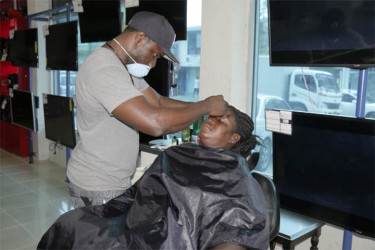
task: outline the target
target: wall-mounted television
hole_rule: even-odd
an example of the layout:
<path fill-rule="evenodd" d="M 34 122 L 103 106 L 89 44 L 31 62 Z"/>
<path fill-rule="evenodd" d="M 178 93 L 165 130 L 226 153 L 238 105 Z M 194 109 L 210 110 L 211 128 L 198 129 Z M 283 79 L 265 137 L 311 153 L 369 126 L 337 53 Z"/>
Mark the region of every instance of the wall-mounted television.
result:
<path fill-rule="evenodd" d="M 74 105 L 72 97 L 68 97 L 49 94 L 43 93 L 43 103 L 45 126 L 45 134 L 46 138 L 69 148 L 74 148 L 76 144 L 76 136 L 74 114 Z"/>
<path fill-rule="evenodd" d="M 135 7 L 127 8 L 126 11 L 126 25 L 135 13 L 141 11 L 146 11 L 155 12 L 159 14 L 164 16 L 170 23 L 174 29 L 176 34 L 176 40 L 187 40 L 187 0 L 139 0 L 139 6 Z"/>
<path fill-rule="evenodd" d="M 338 66 L 354 68 L 366 68 L 375 66 L 375 1 L 369 0 L 269 0 L 269 7 L 270 61 L 271 66 Z"/>
<path fill-rule="evenodd" d="M 120 7 L 120 0 L 83 0 L 82 3 L 83 8 L 83 12 L 79 12 L 79 19 L 80 35 L 81 43 L 93 42 L 108 41 L 112 39 L 118 35 L 122 32 L 122 19 Z"/>
<path fill-rule="evenodd" d="M 14 33 L 13 38 L 10 39 L 9 59 L 14 66 L 27 67 L 38 67 L 38 35 L 37 28 L 29 28 L 31 29 L 15 30 Z"/>
<path fill-rule="evenodd" d="M 48 33 L 46 36 L 46 68 L 49 70 L 61 70 L 78 71 L 78 32 L 77 21 L 66 22 L 57 24 L 49 25 L 48 29 Z"/>
<path fill-rule="evenodd" d="M 280 206 L 285 209 L 326 222 L 361 235 L 375 238 L 375 219 L 375 190 L 374 186 L 375 170 L 375 120 L 359 118 L 306 113 L 292 112 L 292 136 L 273 132 L 273 178 L 280 196 Z"/>
<path fill-rule="evenodd" d="M 35 101 L 36 97 L 31 92 L 22 90 L 12 89 L 10 92 L 10 101 L 11 119 L 12 123 L 19 126 L 35 132 L 37 131 L 37 123 L 35 111 L 36 106 Z"/>

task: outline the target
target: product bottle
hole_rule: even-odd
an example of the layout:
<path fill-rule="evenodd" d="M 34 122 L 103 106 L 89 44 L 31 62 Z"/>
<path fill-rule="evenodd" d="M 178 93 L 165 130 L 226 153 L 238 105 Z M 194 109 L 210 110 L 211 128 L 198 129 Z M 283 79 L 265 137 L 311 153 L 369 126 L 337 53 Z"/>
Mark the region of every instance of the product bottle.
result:
<path fill-rule="evenodd" d="M 179 144 L 178 141 L 177 137 L 175 135 L 172 140 L 172 145 L 174 146 Z"/>
<path fill-rule="evenodd" d="M 202 123 L 204 119 L 203 115 L 202 117 L 198 119 L 198 120 L 193 123 L 193 133 L 197 135 L 198 133 L 199 135 L 200 129 L 201 123 Z"/>
<path fill-rule="evenodd" d="M 183 143 L 187 143 L 191 142 L 191 130 L 189 125 L 188 127 L 182 130 L 181 133 L 181 138 Z"/>

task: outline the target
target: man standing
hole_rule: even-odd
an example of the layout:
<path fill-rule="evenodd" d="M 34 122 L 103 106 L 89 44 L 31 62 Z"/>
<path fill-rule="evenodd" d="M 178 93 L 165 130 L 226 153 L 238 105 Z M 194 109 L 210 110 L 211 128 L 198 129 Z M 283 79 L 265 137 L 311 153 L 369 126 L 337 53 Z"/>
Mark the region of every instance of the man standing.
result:
<path fill-rule="evenodd" d="M 226 114 L 227 103 L 221 95 L 208 97 L 207 99 L 193 103 L 184 102 L 161 96 L 145 82 L 143 78 L 156 63 L 157 59 L 163 57 L 175 63 L 179 63 L 170 50 L 175 38 L 175 33 L 169 22 L 161 15 L 150 12 L 138 12 L 129 22 L 126 30 L 101 47 L 96 48 L 87 58 L 78 71 L 76 81 L 76 95 L 75 104 L 77 108 L 77 122 L 79 137 L 77 144 L 72 152 L 67 169 L 67 182 L 74 206 L 78 207 L 89 205 L 102 204 L 124 192 L 132 184 L 130 179 L 135 169 L 139 147 L 139 131 L 154 136 L 177 132 L 186 127 L 204 115 L 217 116 L 222 116 Z"/>

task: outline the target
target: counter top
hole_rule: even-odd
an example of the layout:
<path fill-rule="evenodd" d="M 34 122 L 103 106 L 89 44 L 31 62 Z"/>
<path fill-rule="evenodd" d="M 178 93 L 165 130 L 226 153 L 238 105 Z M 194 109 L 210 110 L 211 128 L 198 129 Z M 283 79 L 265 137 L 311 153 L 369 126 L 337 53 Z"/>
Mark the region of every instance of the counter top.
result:
<path fill-rule="evenodd" d="M 153 147 L 149 144 L 144 143 L 140 143 L 139 149 L 141 152 L 145 152 L 157 155 L 161 153 L 163 151 L 161 150 Z"/>
<path fill-rule="evenodd" d="M 279 236 L 286 238 L 290 240 L 294 240 L 324 225 L 324 223 L 315 219 L 314 219 L 291 212 L 287 210 L 281 209 L 280 224 Z"/>

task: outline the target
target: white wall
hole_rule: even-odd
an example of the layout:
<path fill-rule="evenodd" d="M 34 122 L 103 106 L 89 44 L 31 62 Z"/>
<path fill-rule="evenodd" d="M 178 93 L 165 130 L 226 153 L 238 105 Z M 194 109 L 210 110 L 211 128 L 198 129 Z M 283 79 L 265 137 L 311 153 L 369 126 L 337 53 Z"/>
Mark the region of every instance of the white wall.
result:
<path fill-rule="evenodd" d="M 245 112 L 249 110 L 249 104 L 252 98 L 252 90 L 250 84 L 253 76 L 252 67 L 253 48 L 254 12 L 255 1 L 251 0 L 204 0 L 202 3 L 201 46 L 201 73 L 200 98 L 205 98 L 213 94 L 222 94 L 228 102 Z"/>
<path fill-rule="evenodd" d="M 33 14 L 42 12 L 50 9 L 51 7 L 51 0 L 27 0 L 27 7 L 28 15 L 32 15 Z"/>

